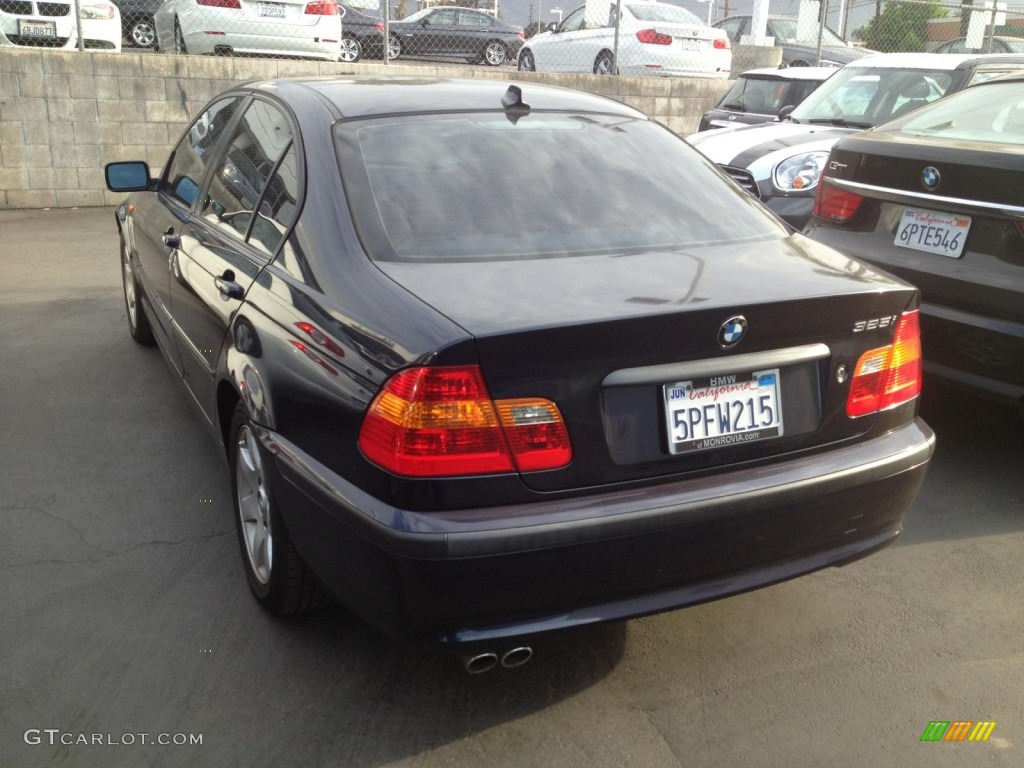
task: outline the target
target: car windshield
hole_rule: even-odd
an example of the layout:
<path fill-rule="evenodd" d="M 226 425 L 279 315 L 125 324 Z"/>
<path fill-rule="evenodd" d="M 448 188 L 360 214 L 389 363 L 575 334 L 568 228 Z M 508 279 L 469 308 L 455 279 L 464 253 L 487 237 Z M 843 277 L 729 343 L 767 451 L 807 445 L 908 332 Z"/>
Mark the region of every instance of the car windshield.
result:
<path fill-rule="evenodd" d="M 701 26 L 706 26 L 705 22 L 689 11 L 678 6 L 665 4 L 648 4 L 636 4 L 627 6 L 630 13 L 638 20 L 658 22 L 679 23 Z"/>
<path fill-rule="evenodd" d="M 812 45 L 817 45 L 819 28 L 817 22 L 812 26 L 805 28 L 799 26 L 795 18 L 776 18 L 769 20 L 769 25 L 777 43 L 794 43 Z M 822 44 L 826 46 L 834 46 L 846 47 L 846 42 L 826 26 L 822 31 Z"/>
<path fill-rule="evenodd" d="M 991 83 L 983 87 L 971 88 L 956 94 L 927 109 L 886 126 L 884 130 L 915 136 L 925 136 L 1007 144 L 1024 145 L 1024 82 Z"/>
<path fill-rule="evenodd" d="M 372 259 L 410 261 L 481 261 L 682 249 L 704 245 L 748 242 L 786 236 L 785 230 L 762 210 L 752 196 L 726 181 L 711 162 L 661 125 L 642 119 L 596 115 L 541 113 L 519 116 L 490 113 L 477 115 L 440 115 L 343 122 L 335 128 L 343 182 L 361 240 Z"/>
<path fill-rule="evenodd" d="M 796 122 L 844 124 L 854 127 L 872 127 L 938 99 L 946 92 L 952 80 L 952 70 L 904 69 L 869 67 L 853 67 L 848 64 L 810 94 L 790 115 Z"/>
<path fill-rule="evenodd" d="M 796 83 L 776 78 L 752 77 L 740 76 L 719 103 L 719 108 L 729 110 L 743 112 L 776 115 L 781 107 L 799 102 L 801 96 L 811 91 L 818 84 L 812 80 Z"/>

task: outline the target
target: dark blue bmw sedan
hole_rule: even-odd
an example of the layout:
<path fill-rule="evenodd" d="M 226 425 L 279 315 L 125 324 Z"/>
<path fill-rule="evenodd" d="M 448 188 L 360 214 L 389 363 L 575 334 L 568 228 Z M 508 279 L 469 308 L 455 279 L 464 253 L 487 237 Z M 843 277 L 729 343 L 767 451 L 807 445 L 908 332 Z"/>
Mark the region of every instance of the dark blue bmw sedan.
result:
<path fill-rule="evenodd" d="M 365 620 L 394 636 L 461 646 L 471 671 L 523 663 L 539 633 L 670 610 L 750 590 L 871 554 L 897 538 L 933 451 L 934 435 L 917 416 L 921 361 L 916 289 L 789 230 L 675 134 L 631 108 L 596 96 L 529 83 L 358 78 L 251 83 L 220 94 L 199 113 L 156 178 L 143 162 L 107 165 L 108 186 L 132 194 L 117 210 L 128 327 L 136 342 L 157 345 L 224 451 L 230 470 L 242 562 L 253 595 L 269 611 L 292 614 L 336 598 Z"/>

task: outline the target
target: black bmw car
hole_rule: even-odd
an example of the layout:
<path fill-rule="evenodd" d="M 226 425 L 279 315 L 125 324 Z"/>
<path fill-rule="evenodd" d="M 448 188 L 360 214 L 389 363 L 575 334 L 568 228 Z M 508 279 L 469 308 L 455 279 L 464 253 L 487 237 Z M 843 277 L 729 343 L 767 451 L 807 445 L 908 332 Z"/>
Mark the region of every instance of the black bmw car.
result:
<path fill-rule="evenodd" d="M 399 21 L 392 21 L 389 26 L 389 58 L 394 59 L 404 56 L 420 58 L 456 58 L 492 66 L 515 63 L 524 41 L 523 28 L 508 24 L 483 11 L 458 7 L 430 7 L 422 9 Z"/>
<path fill-rule="evenodd" d="M 812 238 L 879 265 L 921 287 L 923 297 L 920 320 L 925 338 L 925 368 L 930 374 L 1024 408 L 1024 151 L 1024 75 L 1018 74 L 977 84 L 873 130 L 842 138 L 832 150 L 806 233 Z"/>
<path fill-rule="evenodd" d="M 342 23 L 342 35 L 340 61 L 350 63 L 358 62 L 365 57 L 374 58 L 382 58 L 384 49 L 383 23 L 379 19 L 366 14 L 350 5 L 338 4 L 344 11 Z"/>
<path fill-rule="evenodd" d="M 909 285 L 793 233 L 672 132 L 623 104 L 579 92 L 528 83 L 347 78 L 253 83 L 227 90 L 202 110 L 155 179 L 143 162 L 107 165 L 108 186 L 133 193 L 116 211 L 128 328 L 136 342 L 158 345 L 228 459 L 241 554 L 251 592 L 266 609 L 284 614 L 321 605 L 330 594 L 388 634 L 470 648 L 470 671 L 525 662 L 532 635 L 698 604 L 860 558 L 894 541 L 926 471 L 935 438 L 916 414 L 920 379 L 918 292 Z"/>

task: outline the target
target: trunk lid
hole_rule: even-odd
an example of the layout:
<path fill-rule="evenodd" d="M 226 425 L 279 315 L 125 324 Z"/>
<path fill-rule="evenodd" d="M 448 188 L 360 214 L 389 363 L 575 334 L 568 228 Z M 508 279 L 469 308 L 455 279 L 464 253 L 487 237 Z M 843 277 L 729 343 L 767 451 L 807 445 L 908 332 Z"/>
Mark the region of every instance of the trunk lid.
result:
<path fill-rule="evenodd" d="M 559 405 L 573 445 L 573 463 L 562 469 L 522 475 L 530 488 L 543 491 L 585 488 L 693 472 L 800 451 L 855 437 L 869 429 L 874 417 L 851 420 L 844 414 L 846 387 L 834 383 L 833 371 L 841 363 L 851 370 L 863 351 L 890 343 L 893 327 L 854 333 L 856 323 L 901 314 L 915 299 L 915 289 L 798 235 L 747 245 L 711 246 L 684 251 L 472 263 L 377 263 L 382 271 L 475 336 L 480 365 L 492 398 L 544 397 Z M 710 377 L 746 376 L 767 370 L 779 370 L 783 435 L 740 445 L 671 454 L 665 386 L 683 381 L 704 382 Z M 718 336 L 727 319 L 743 315 L 749 326 L 745 337 L 732 349 L 722 349 Z"/>

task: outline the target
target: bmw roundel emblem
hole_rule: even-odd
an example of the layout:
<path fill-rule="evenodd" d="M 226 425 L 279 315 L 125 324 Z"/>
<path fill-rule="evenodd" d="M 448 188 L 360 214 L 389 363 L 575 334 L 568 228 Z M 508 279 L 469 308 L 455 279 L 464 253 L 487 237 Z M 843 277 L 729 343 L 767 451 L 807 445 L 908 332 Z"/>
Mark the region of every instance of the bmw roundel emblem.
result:
<path fill-rule="evenodd" d="M 923 169 L 921 178 L 923 186 L 930 191 L 935 190 L 939 185 L 941 180 L 941 176 L 938 170 L 935 167 L 929 166 Z"/>
<path fill-rule="evenodd" d="M 718 339 L 719 345 L 723 348 L 731 348 L 740 342 L 746 333 L 747 327 L 747 320 L 742 316 L 735 316 L 728 319 L 721 327 L 718 333 Z"/>

